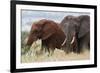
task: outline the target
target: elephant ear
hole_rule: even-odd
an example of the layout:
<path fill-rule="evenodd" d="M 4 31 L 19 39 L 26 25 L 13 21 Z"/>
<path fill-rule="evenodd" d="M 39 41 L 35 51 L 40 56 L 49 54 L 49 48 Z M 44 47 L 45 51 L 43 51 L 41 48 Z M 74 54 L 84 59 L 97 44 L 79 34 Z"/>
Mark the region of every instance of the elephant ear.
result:
<path fill-rule="evenodd" d="M 86 34 L 86 33 L 90 32 L 90 17 L 86 15 L 82 15 L 84 16 L 80 16 L 77 18 L 81 21 L 79 21 L 80 25 L 78 35 L 79 39 L 80 38 Z"/>
<path fill-rule="evenodd" d="M 55 30 L 53 26 L 54 25 L 56 24 L 52 23 L 52 21 L 47 21 L 49 20 L 45 21 L 45 22 L 42 27 L 42 34 L 41 39 L 44 40 L 48 38 L 54 34 L 55 32 Z"/>

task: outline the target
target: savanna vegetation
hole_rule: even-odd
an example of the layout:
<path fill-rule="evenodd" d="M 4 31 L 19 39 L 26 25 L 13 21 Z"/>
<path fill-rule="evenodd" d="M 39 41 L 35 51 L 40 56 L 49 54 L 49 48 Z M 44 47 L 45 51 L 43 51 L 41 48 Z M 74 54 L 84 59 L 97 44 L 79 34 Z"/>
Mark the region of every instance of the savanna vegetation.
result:
<path fill-rule="evenodd" d="M 90 52 L 88 50 L 84 50 L 81 54 L 77 54 L 72 52 L 68 54 L 67 54 L 62 50 L 60 50 L 56 48 L 53 54 L 49 56 L 48 57 L 48 52 L 41 52 L 41 48 L 42 44 L 41 46 L 41 40 L 37 40 L 35 43 L 34 42 L 30 48 L 26 47 L 25 48 L 24 42 L 25 44 L 25 40 L 28 36 L 28 32 L 24 32 L 26 31 L 22 32 L 21 33 L 21 62 L 24 63 L 40 62 L 46 62 L 50 61 L 48 62 L 53 61 L 62 61 L 77 60 L 85 60 L 90 58 Z"/>

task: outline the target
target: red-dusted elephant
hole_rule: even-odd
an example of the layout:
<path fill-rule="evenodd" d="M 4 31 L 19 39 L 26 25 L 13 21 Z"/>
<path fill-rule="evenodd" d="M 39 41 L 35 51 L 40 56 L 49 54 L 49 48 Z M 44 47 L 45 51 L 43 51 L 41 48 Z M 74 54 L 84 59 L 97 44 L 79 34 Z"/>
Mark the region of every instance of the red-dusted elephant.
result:
<path fill-rule="evenodd" d="M 32 24 L 31 30 L 29 35 L 28 40 L 26 45 L 31 46 L 34 41 L 37 41 L 37 39 L 41 39 L 42 41 L 42 46 L 45 47 L 46 50 L 48 50 L 49 54 L 51 50 L 53 54 L 53 52 L 55 48 L 62 49 L 60 48 L 64 47 L 65 43 L 66 38 L 65 40 L 66 37 L 64 33 L 60 27 L 59 27 L 58 23 L 55 22 L 51 20 L 41 19 L 43 20 L 41 20 L 37 22 Z"/>

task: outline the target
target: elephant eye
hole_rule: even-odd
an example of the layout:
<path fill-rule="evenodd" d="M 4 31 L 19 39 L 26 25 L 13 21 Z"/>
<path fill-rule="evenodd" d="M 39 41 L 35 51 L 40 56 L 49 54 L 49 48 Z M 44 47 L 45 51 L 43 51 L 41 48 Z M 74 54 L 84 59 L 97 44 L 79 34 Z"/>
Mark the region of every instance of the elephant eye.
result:
<path fill-rule="evenodd" d="M 38 32 L 38 30 L 33 30 L 32 33 L 33 34 Z"/>

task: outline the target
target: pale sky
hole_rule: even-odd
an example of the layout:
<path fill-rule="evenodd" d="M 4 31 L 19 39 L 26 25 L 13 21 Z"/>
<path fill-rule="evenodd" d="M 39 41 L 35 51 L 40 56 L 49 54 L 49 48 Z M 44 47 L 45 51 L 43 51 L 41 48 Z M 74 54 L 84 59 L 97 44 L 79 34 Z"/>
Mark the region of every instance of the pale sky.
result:
<path fill-rule="evenodd" d="M 38 21 L 42 19 L 47 19 L 52 20 L 59 23 L 62 21 L 65 16 L 70 15 L 76 16 L 83 15 L 89 15 L 89 13 L 85 13 L 84 11 L 84 13 L 72 12 L 61 12 L 47 11 L 41 11 L 27 10 L 22 10 L 21 13 L 21 23 L 22 31 L 30 31 L 30 30 L 32 23 Z"/>

